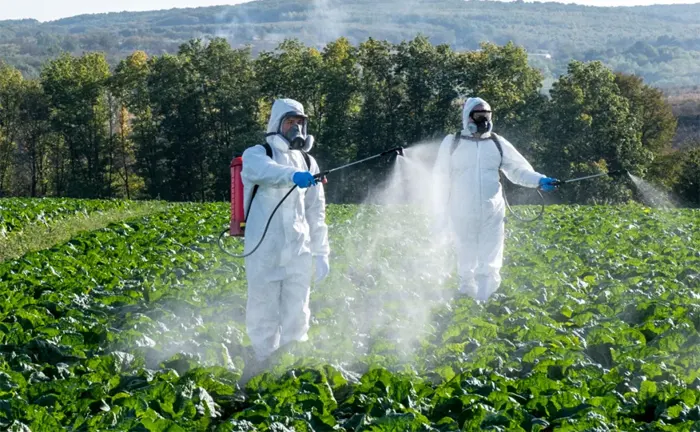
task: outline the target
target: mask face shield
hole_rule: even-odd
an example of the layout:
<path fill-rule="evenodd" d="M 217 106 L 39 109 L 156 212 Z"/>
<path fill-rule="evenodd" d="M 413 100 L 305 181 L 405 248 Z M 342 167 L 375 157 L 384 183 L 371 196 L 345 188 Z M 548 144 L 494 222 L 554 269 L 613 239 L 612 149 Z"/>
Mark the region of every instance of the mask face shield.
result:
<path fill-rule="evenodd" d="M 473 110 L 470 115 L 472 119 L 476 122 L 482 121 L 486 121 L 490 122 L 492 119 L 492 112 L 488 110 Z"/>
<path fill-rule="evenodd" d="M 475 107 L 478 108 L 470 112 L 470 117 L 473 122 L 474 126 L 474 132 L 478 134 L 483 134 L 490 131 L 492 124 L 492 113 L 490 110 L 484 109 L 480 107 Z"/>
<path fill-rule="evenodd" d="M 308 117 L 302 114 L 295 112 L 286 113 L 282 118 L 277 132 L 286 139 L 289 144 L 290 149 L 295 150 L 300 150 L 306 145 L 307 137 L 307 127 Z"/>

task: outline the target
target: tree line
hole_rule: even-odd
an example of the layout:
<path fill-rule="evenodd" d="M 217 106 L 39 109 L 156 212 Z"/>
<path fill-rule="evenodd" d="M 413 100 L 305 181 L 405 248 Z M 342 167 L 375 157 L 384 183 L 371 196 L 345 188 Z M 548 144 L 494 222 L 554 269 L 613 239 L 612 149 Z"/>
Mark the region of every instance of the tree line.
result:
<path fill-rule="evenodd" d="M 475 94 L 489 101 L 495 112 L 496 131 L 508 138 L 541 172 L 561 178 L 619 168 L 664 185 L 690 205 L 700 205 L 700 155 L 695 145 L 672 149 L 676 120 L 661 91 L 645 84 L 639 77 L 613 72 L 599 62 L 571 62 L 567 71 L 553 85 L 549 95 L 542 94 L 543 74 L 529 65 L 526 51 L 521 46 L 484 43 L 479 50 L 458 52 L 420 36 L 397 44 L 371 38 L 355 46 L 343 37 L 316 49 L 295 40 L 285 40 L 276 49 L 253 56 L 249 48 L 233 49 L 225 39 L 193 40 L 181 45 L 177 53 L 151 57 L 137 50 L 112 69 L 102 53 L 65 54 L 44 64 L 39 79 L 28 79 L 9 65 L 0 65 L 0 191 L 3 195 L 36 196 L 155 198 L 170 200 L 228 200 L 231 158 L 253 144 L 261 143 L 272 103 L 276 97 L 292 97 L 305 105 L 317 143 L 312 153 L 323 167 L 333 167 L 401 145 L 440 138 L 461 128 L 461 100 Z M 388 168 L 380 163 L 334 177 L 328 186 L 329 202 L 357 202 Z M 566 202 L 618 202 L 633 198 L 633 189 L 623 182 L 605 178 L 594 188 L 583 186 L 569 187 L 559 195 Z"/>

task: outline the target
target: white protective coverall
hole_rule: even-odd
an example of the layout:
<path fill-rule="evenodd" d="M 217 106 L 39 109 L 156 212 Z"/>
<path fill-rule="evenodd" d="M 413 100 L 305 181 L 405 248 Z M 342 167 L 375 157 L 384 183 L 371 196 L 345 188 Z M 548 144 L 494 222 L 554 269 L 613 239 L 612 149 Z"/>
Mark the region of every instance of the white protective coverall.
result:
<path fill-rule="evenodd" d="M 499 165 L 510 181 L 522 186 L 534 188 L 538 186 L 540 179 L 546 176 L 535 171 L 523 156 L 505 139 L 499 136 L 503 153 L 503 159 L 491 136 L 491 128 L 479 137 L 468 130 L 471 110 L 481 104 L 490 110 L 489 104 L 479 98 L 469 98 L 463 108 L 463 128 L 460 141 L 451 155 L 454 134 L 446 136 L 440 146 L 433 173 L 437 186 L 433 195 L 438 224 L 450 227 L 455 236 L 461 292 L 479 300 L 487 300 L 499 287 L 501 282 L 500 271 L 503 259 L 505 206 L 499 176 Z"/>
<path fill-rule="evenodd" d="M 248 290 L 246 317 L 247 332 L 259 361 L 263 361 L 281 346 L 293 341 L 304 341 L 308 339 L 307 333 L 310 319 L 309 298 L 312 273 L 312 256 L 327 257 L 329 253 L 328 230 L 325 220 L 325 199 L 323 187 L 320 182 L 306 189 L 296 188 L 276 212 L 264 239 L 257 251 L 245 259 Z M 299 150 L 290 150 L 288 141 L 277 133 L 265 138 L 272 149 L 273 159 L 268 157 L 262 144 L 244 150 L 241 176 L 244 187 L 244 211 L 247 211 L 254 185 L 258 183 L 259 187 L 252 203 L 245 230 L 245 254 L 253 249 L 260 239 L 271 212 L 293 185 L 292 177 L 296 172 L 307 171 L 306 161 Z M 285 114 L 291 112 L 304 113 L 303 107 L 299 102 L 289 99 L 277 99 L 273 105 L 267 128 L 267 133 L 276 133 Z M 310 156 L 312 174 L 318 174 L 320 170 L 314 158 Z M 307 152 L 312 149 L 304 147 L 303 151 Z"/>

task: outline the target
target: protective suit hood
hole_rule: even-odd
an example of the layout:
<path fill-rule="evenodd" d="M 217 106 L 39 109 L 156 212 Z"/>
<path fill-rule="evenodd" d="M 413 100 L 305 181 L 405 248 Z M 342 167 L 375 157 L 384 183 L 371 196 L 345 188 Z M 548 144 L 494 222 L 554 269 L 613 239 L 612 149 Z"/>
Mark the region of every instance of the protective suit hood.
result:
<path fill-rule="evenodd" d="M 285 115 L 292 113 L 296 115 L 308 118 L 304 112 L 304 108 L 302 104 L 295 100 L 287 98 L 275 100 L 272 107 L 271 113 L 266 130 L 267 134 L 266 140 L 270 145 L 275 147 L 281 151 L 286 152 L 290 149 L 288 140 L 278 133 L 282 121 Z M 313 147 L 313 140 L 307 139 L 305 145 L 300 149 L 305 152 L 309 152 Z M 303 133 L 307 136 L 306 126 L 304 126 Z"/>
<path fill-rule="evenodd" d="M 469 137 L 474 137 L 474 134 L 469 130 L 468 125 L 470 117 L 470 114 L 474 108 L 478 105 L 482 104 L 486 109 L 491 110 L 490 105 L 484 100 L 478 97 L 474 97 L 468 99 L 465 103 L 463 109 L 462 115 L 463 125 L 462 135 Z M 479 139 L 486 139 L 490 138 L 492 130 L 492 123 L 489 127 L 488 131 L 481 135 Z"/>

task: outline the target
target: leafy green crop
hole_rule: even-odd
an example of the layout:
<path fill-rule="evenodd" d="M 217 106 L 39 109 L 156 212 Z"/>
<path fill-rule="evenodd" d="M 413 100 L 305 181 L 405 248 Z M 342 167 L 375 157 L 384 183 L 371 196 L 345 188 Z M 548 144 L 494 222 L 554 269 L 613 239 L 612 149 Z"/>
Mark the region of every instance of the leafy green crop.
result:
<path fill-rule="evenodd" d="M 104 211 L 112 209 L 127 209 L 134 202 L 123 200 L 98 200 L 82 199 L 48 198 L 32 199 L 26 198 L 1 198 L 0 203 L 0 236 L 4 236 L 11 232 L 16 232 L 31 224 L 44 224 L 67 217 L 81 214 L 86 216 L 90 213 L 98 211 Z"/>
<path fill-rule="evenodd" d="M 550 207 L 542 224 L 508 226 L 503 288 L 485 305 L 455 296 L 451 251 L 430 247 L 426 221 L 402 208 L 330 206 L 329 219 L 333 253 L 331 277 L 311 290 L 313 319 L 309 342 L 286 347 L 276 356 L 274 368 L 240 386 L 241 371 L 251 357 L 244 324 L 246 286 L 242 270 L 216 248 L 214 238 L 228 217 L 226 204 L 175 204 L 169 211 L 81 235 L 60 246 L 0 264 L 0 425 L 11 430 L 288 431 L 449 431 L 470 430 L 547 431 L 608 430 L 698 430 L 700 420 L 700 211 L 651 211 L 642 207 Z"/>

